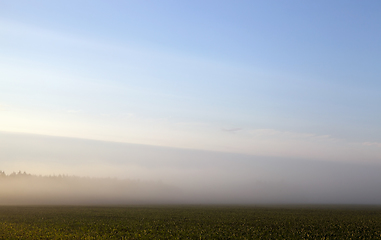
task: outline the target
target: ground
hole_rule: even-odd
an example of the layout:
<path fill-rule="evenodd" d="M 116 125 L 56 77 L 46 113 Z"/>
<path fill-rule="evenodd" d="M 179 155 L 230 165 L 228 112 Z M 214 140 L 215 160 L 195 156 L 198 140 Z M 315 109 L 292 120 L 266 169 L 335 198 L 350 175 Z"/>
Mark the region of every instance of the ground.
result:
<path fill-rule="evenodd" d="M 0 210 L 0 239 L 7 239 L 381 239 L 381 207 L 328 206 L 191 206 L 82 206 L 1 206 Z"/>

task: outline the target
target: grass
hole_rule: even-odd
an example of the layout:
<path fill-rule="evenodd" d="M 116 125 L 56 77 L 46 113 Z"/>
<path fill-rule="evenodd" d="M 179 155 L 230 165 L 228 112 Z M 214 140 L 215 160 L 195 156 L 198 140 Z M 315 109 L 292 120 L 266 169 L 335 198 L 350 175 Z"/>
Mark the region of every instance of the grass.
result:
<path fill-rule="evenodd" d="M 376 207 L 289 207 L 285 206 L 275 207 L 225 206 L 139 206 L 117 207 L 89 207 L 47 206 L 42 207 L 30 206 L 2 206 L 0 210 L 0 239 L 381 239 L 381 207 Z"/>

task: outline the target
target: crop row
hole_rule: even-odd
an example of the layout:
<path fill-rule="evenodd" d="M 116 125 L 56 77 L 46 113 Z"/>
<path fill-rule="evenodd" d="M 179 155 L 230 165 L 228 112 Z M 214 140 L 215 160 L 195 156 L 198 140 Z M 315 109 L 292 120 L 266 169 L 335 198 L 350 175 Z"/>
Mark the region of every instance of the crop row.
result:
<path fill-rule="evenodd" d="M 258 207 L 186 206 L 148 206 L 140 207 L 134 206 L 122 207 L 0 207 L 0 239 L 381 239 L 381 208 L 338 208 L 328 207 L 324 208 Z"/>

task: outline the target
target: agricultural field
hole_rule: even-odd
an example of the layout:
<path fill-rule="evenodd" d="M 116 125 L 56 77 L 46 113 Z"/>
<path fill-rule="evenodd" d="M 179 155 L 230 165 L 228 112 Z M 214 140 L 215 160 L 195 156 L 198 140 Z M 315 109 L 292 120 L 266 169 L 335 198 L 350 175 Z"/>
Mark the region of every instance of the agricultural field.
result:
<path fill-rule="evenodd" d="M 277 207 L 251 206 L 152 206 L 88 207 L 80 206 L 76 207 L 68 206 L 1 206 L 0 211 L 0 239 L 381 239 L 381 207 L 367 207 L 329 206 L 321 207 L 303 206 L 299 207 L 281 206 Z"/>

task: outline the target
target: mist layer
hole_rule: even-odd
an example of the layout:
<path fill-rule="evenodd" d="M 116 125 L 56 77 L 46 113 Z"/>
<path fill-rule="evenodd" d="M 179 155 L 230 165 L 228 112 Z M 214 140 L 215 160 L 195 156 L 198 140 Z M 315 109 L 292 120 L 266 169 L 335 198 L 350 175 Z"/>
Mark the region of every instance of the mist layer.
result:
<path fill-rule="evenodd" d="M 376 164 L 347 162 L 343 161 L 323 161 L 307 159 L 294 159 L 256 156 L 140 145 L 35 135 L 4 133 L 0 133 L 0 156 L 2 169 L 6 174 L 0 181 L 0 204 L 68 204 L 72 205 L 93 204 L 381 204 L 381 174 L 381 166 Z M 10 174 L 20 171 L 32 174 Z"/>

